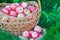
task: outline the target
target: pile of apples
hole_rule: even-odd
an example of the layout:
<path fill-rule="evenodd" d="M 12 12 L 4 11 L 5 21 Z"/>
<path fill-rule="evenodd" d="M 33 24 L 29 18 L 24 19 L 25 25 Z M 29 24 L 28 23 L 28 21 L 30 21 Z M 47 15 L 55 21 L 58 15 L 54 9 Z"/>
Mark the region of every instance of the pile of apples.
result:
<path fill-rule="evenodd" d="M 3 8 L 2 9 L 3 13 L 8 15 L 12 17 L 16 17 L 20 19 L 32 13 L 36 10 L 36 6 L 32 6 L 30 5 L 26 2 L 22 2 L 20 3 L 14 3 L 10 5 L 8 5 Z"/>
<path fill-rule="evenodd" d="M 22 36 L 28 38 L 30 40 L 34 40 L 42 36 L 42 32 L 41 34 L 42 30 L 43 29 L 39 26 L 35 26 L 34 29 L 34 31 L 24 31 L 22 34 Z"/>

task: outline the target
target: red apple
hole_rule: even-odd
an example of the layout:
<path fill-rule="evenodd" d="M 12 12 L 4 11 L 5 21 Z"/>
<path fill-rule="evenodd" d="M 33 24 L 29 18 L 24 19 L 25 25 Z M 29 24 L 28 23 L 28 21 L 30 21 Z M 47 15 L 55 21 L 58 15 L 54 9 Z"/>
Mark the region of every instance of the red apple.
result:
<path fill-rule="evenodd" d="M 19 18 L 17 19 L 21 19 L 25 17 L 25 14 L 23 13 L 19 13 L 17 17 Z"/>
<path fill-rule="evenodd" d="M 9 5 L 6 5 L 8 6 L 4 6 L 8 9 L 9 9 L 10 12 L 11 10 Z"/>
<path fill-rule="evenodd" d="M 21 6 L 24 8 L 25 8 L 29 5 L 28 4 L 27 2 L 21 2 L 20 5 Z"/>
<path fill-rule="evenodd" d="M 35 31 L 29 31 L 32 36 L 32 33 Z"/>
<path fill-rule="evenodd" d="M 29 12 L 33 12 L 36 11 L 36 7 L 34 6 L 28 6 L 28 9 L 31 11 Z"/>
<path fill-rule="evenodd" d="M 39 33 L 43 30 L 42 29 L 40 26 L 35 26 L 34 31 L 35 31 Z"/>
<path fill-rule="evenodd" d="M 5 14 L 9 14 L 10 12 L 10 10 L 6 7 L 5 6 L 2 10 Z"/>
<path fill-rule="evenodd" d="M 23 8 L 20 6 L 16 8 L 16 12 L 19 13 L 23 12 Z"/>
<path fill-rule="evenodd" d="M 9 7 L 13 10 L 15 10 L 16 9 L 18 5 L 17 4 L 13 4 Z"/>
<path fill-rule="evenodd" d="M 37 32 L 33 32 L 32 34 L 32 38 L 36 39 L 37 37 L 38 39 L 39 35 Z"/>
<path fill-rule="evenodd" d="M 29 38 L 30 38 L 30 33 L 28 31 L 24 31 L 22 34 L 22 36 Z"/>
<path fill-rule="evenodd" d="M 10 14 L 9 15 L 13 17 L 16 17 L 17 15 L 18 14 L 14 11 L 10 11 Z"/>
<path fill-rule="evenodd" d="M 29 14 L 28 16 L 27 14 L 27 19 L 30 20 L 34 19 L 33 18 L 33 14 Z"/>
<path fill-rule="evenodd" d="M 39 36 L 40 37 L 43 35 L 40 33 Z"/>

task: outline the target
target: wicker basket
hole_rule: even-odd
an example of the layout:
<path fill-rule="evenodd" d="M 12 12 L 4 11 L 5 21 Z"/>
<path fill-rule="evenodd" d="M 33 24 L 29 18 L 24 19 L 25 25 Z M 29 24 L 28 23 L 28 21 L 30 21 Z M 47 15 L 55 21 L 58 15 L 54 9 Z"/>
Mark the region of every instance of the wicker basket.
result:
<path fill-rule="evenodd" d="M 0 28 L 4 29 L 4 30 L 7 30 L 16 35 L 20 35 L 20 32 L 22 32 L 26 30 L 28 31 L 33 28 L 34 26 L 37 25 L 37 23 L 38 23 L 40 15 L 41 16 L 41 13 L 40 13 L 41 12 L 40 9 L 41 9 L 40 0 L 37 0 L 38 1 L 38 4 L 36 5 L 34 1 L 29 1 L 28 3 L 32 4 L 33 3 L 33 5 L 36 5 L 37 6 L 37 10 L 33 14 L 30 14 L 30 15 L 33 15 L 33 19 L 32 20 L 29 20 L 27 19 L 28 18 L 28 16 L 24 17 L 23 19 L 19 20 L 19 19 L 11 18 L 10 16 L 6 15 L 5 14 L 3 15 L 3 13 L 0 11 L 0 15 L 3 17 L 4 16 L 8 17 L 8 20 L 11 20 L 11 22 L 4 22 L 4 21 L 0 21 Z M 4 6 L 7 5 L 7 3 L 3 3 Z M 0 4 L 0 6 L 4 7 Z M 4 4 L 6 4 L 4 5 Z M 38 6 L 37 5 L 38 5 Z M 14 21 L 15 20 L 15 21 Z"/>

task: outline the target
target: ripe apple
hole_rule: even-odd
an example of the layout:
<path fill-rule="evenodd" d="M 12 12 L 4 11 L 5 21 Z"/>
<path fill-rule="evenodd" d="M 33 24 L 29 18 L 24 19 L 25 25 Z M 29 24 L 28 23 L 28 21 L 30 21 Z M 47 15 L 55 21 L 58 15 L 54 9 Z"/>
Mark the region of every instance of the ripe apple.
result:
<path fill-rule="evenodd" d="M 19 18 L 17 19 L 21 19 L 25 17 L 25 14 L 23 13 L 19 13 L 17 17 Z"/>
<path fill-rule="evenodd" d="M 24 9 L 24 13 L 27 15 L 31 14 L 30 13 L 30 10 L 26 9 Z"/>
<path fill-rule="evenodd" d="M 35 31 L 39 33 L 43 30 L 42 29 L 40 26 L 35 26 L 34 31 Z"/>
<path fill-rule="evenodd" d="M 28 31 L 24 31 L 22 34 L 22 36 L 27 37 L 25 38 L 30 38 L 30 33 Z"/>
<path fill-rule="evenodd" d="M 5 6 L 2 10 L 5 14 L 9 14 L 10 12 L 10 10 L 6 7 Z"/>
<path fill-rule="evenodd" d="M 13 10 L 15 10 L 16 9 L 18 5 L 16 4 L 11 4 L 10 8 Z"/>
<path fill-rule="evenodd" d="M 39 35 L 37 32 L 33 32 L 32 34 L 32 38 L 36 39 L 37 37 L 38 39 Z"/>
<path fill-rule="evenodd" d="M 22 13 L 23 12 L 23 8 L 20 6 L 19 5 L 16 9 L 17 14 L 18 13 Z"/>
<path fill-rule="evenodd" d="M 28 6 L 28 10 L 29 9 L 31 13 L 35 11 L 36 9 L 36 7 L 34 6 Z"/>
<path fill-rule="evenodd" d="M 32 38 L 28 39 L 31 40 L 35 40 Z"/>
<path fill-rule="evenodd" d="M 33 14 L 29 14 L 28 16 L 27 14 L 27 19 L 30 20 L 34 19 L 33 18 Z"/>
<path fill-rule="evenodd" d="M 21 2 L 20 5 L 21 6 L 24 8 L 25 8 L 29 5 L 28 4 L 27 2 Z"/>
<path fill-rule="evenodd" d="M 13 17 L 16 17 L 17 15 L 18 14 L 14 11 L 10 11 L 10 14 L 9 15 Z"/>

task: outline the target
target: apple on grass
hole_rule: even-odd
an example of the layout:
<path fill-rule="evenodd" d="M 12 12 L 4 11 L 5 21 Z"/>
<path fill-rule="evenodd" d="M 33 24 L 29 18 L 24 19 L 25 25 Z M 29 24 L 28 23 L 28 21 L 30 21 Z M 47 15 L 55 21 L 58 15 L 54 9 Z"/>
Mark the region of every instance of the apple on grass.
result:
<path fill-rule="evenodd" d="M 39 26 L 35 26 L 34 31 L 40 33 L 42 30 L 43 29 Z"/>
<path fill-rule="evenodd" d="M 27 37 L 25 38 L 30 38 L 30 33 L 28 31 L 24 31 L 22 34 L 22 36 Z"/>
<path fill-rule="evenodd" d="M 31 40 L 35 40 L 32 38 L 28 39 Z"/>
<path fill-rule="evenodd" d="M 38 39 L 39 35 L 37 32 L 33 32 L 32 34 L 32 38 L 36 39 L 37 37 Z"/>

